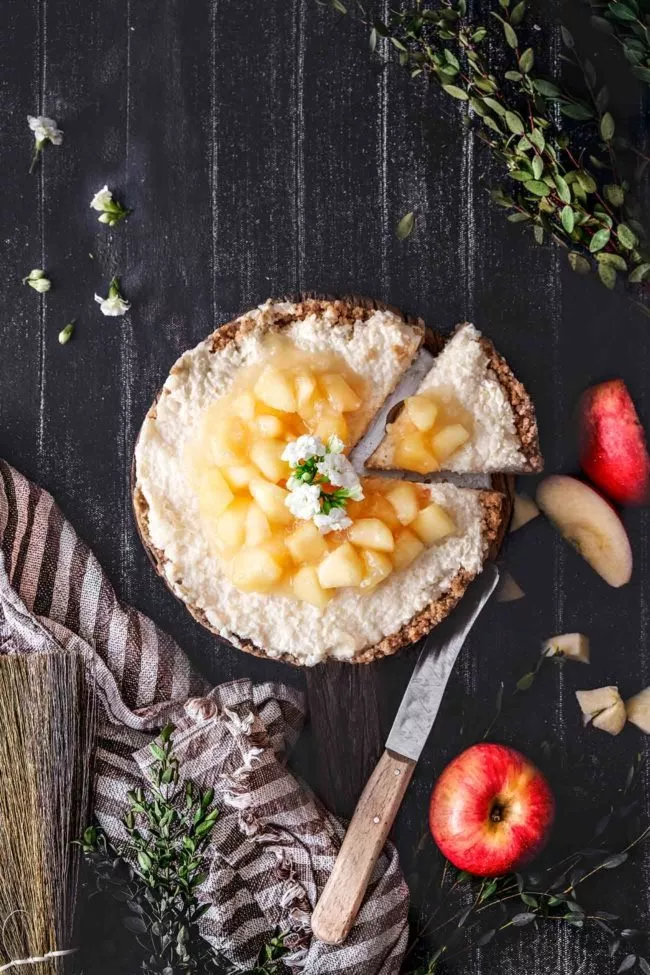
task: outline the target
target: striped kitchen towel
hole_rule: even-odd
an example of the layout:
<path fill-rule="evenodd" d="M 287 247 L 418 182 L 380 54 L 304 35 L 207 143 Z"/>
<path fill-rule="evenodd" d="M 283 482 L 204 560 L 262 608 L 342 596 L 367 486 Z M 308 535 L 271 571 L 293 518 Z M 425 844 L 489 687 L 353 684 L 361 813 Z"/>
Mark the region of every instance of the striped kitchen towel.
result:
<path fill-rule="evenodd" d="M 387 846 L 375 869 L 367 897 L 351 935 L 343 946 L 328 946 L 311 938 L 310 915 L 334 863 L 345 829 L 289 771 L 281 759 L 298 736 L 304 717 L 302 695 L 281 684 L 254 685 L 246 679 L 211 688 L 198 676 L 173 640 L 137 611 L 120 603 L 99 564 L 47 493 L 0 460 L 0 653 L 78 649 L 91 660 L 98 687 L 99 711 L 95 815 L 111 840 L 120 839 L 127 792 L 146 778 L 150 756 L 148 744 L 167 721 L 175 724 L 174 740 L 182 777 L 214 789 L 220 814 L 212 836 L 202 894 L 212 905 L 201 921 L 204 938 L 240 968 L 254 964 L 261 946 L 280 928 L 291 951 L 284 959 L 290 971 L 314 974 L 344 972 L 348 975 L 390 975 L 399 971 L 406 945 L 408 893 L 393 846 Z"/>

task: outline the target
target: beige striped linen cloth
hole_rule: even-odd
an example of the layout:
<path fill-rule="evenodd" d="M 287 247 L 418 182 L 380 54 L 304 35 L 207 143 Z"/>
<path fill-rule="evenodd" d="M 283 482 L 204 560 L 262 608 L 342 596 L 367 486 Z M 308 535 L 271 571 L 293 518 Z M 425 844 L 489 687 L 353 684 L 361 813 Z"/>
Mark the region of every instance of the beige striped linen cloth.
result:
<path fill-rule="evenodd" d="M 94 813 L 111 841 L 123 835 L 122 819 L 128 790 L 144 782 L 150 757 L 148 744 L 169 720 L 175 724 L 174 740 L 182 777 L 214 789 L 220 815 L 211 839 L 201 897 L 212 905 L 201 921 L 203 937 L 239 968 L 253 965 L 261 947 L 277 929 L 285 933 L 290 952 L 285 959 L 288 970 L 298 974 L 391 975 L 398 972 L 406 949 L 408 893 L 393 846 L 387 846 L 374 872 L 367 897 L 351 935 L 343 946 L 328 946 L 311 937 L 310 914 L 330 872 L 345 829 L 287 769 L 282 758 L 297 738 L 305 716 L 301 694 L 279 683 L 255 685 L 244 679 L 210 689 L 193 670 L 175 642 L 138 611 L 120 603 L 98 562 L 46 491 L 30 482 L 5 462 L 0 460 L 0 654 L 78 649 L 91 661 L 100 694 Z"/>

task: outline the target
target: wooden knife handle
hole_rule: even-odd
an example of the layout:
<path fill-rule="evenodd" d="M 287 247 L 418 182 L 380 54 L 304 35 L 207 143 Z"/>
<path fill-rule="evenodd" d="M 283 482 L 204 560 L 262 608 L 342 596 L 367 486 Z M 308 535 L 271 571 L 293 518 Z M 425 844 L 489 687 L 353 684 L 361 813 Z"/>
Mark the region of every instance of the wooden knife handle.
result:
<path fill-rule="evenodd" d="M 385 750 L 360 797 L 342 844 L 332 872 L 312 915 L 312 931 L 317 938 L 329 944 L 337 944 L 344 941 L 353 925 L 364 898 L 372 872 L 390 831 L 415 767 L 415 762 Z"/>

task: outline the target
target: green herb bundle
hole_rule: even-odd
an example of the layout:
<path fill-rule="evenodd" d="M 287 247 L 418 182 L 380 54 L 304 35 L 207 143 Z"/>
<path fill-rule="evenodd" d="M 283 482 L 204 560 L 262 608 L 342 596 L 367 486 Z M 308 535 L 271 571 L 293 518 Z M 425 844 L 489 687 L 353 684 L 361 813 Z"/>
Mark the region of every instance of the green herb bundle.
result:
<path fill-rule="evenodd" d="M 535 72 L 535 50 L 520 38 L 527 0 L 501 0 L 488 23 L 480 25 L 467 15 L 466 0 L 443 0 L 430 7 L 418 2 L 408 10 L 392 12 L 388 22 L 372 17 L 361 7 L 361 19 L 370 28 L 370 46 L 373 51 L 381 39 L 390 44 L 413 79 L 426 75 L 448 96 L 466 104 L 468 121 L 502 167 L 506 183 L 490 191 L 494 202 L 509 211 L 509 221 L 529 225 L 538 244 L 549 238 L 567 250 L 571 268 L 585 274 L 594 266 L 603 284 L 612 289 L 621 273 L 632 283 L 639 284 L 650 272 L 650 261 L 643 242 L 644 235 L 626 180 L 621 176 L 615 152 L 615 120 L 607 108 L 608 95 L 605 87 L 598 88 L 592 64 L 581 61 L 569 31 L 561 31 L 572 60 L 583 72 L 587 89 L 584 98 Z M 560 119 L 571 120 L 572 132 L 557 123 Z M 488 49 L 506 55 L 487 59 Z"/>
<path fill-rule="evenodd" d="M 204 863 L 207 845 L 218 817 L 218 810 L 213 807 L 214 790 L 202 791 L 189 781 L 183 786 L 179 781 L 179 763 L 173 748 L 173 725 L 168 725 L 150 746 L 153 761 L 150 768 L 150 784 L 146 790 L 139 788 L 129 794 L 129 808 L 124 818 L 127 840 L 116 849 L 110 846 L 104 834 L 94 825 L 85 830 L 81 845 L 87 860 L 97 873 L 99 890 L 111 892 L 128 909 L 123 924 L 136 938 L 142 954 L 140 971 L 146 975 L 183 975 L 190 973 L 230 975 L 236 971 L 224 958 L 216 954 L 199 933 L 198 922 L 211 905 L 199 900 L 199 888 L 206 878 Z M 276 936 L 262 950 L 258 966 L 243 975 L 278 975 L 286 949 L 281 936 Z"/>

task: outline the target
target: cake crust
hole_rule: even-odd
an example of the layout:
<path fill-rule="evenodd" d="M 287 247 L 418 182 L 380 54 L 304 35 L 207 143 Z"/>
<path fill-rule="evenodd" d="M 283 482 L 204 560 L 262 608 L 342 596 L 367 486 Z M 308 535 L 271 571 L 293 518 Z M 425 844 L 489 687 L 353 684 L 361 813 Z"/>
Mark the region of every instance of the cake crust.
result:
<path fill-rule="evenodd" d="M 399 316 L 402 322 L 414 328 L 418 337 L 416 350 L 423 338 L 431 351 L 439 351 L 445 340 L 435 333 L 425 332 L 422 320 L 407 317 L 397 310 L 382 303 L 354 297 L 344 300 L 308 296 L 297 302 L 292 312 L 279 316 L 270 326 L 271 331 L 281 331 L 298 319 L 314 313 L 329 312 L 331 327 L 347 327 L 356 322 L 365 321 L 377 310 L 388 310 Z M 397 631 L 350 658 L 349 663 L 367 663 L 395 653 L 402 648 L 420 639 L 447 616 L 459 601 L 476 574 L 461 569 L 454 578 L 448 590 L 421 610 Z M 484 541 L 484 559 L 496 556 L 506 530 L 512 510 L 513 486 L 512 477 L 496 474 L 492 479 L 493 486 L 499 489 L 478 492 L 482 515 L 482 533 Z M 148 503 L 138 482 L 135 455 L 131 471 L 131 488 L 133 509 L 138 532 L 144 547 L 154 567 L 170 590 L 200 624 L 226 642 L 230 642 L 211 624 L 203 610 L 179 597 L 166 571 L 167 559 L 164 552 L 157 548 L 150 537 Z M 260 326 L 244 315 L 217 329 L 211 337 L 211 352 L 218 353 L 233 343 L 239 343 L 247 333 Z M 277 660 L 297 666 L 304 666 L 304 661 L 286 653 L 270 656 L 264 648 L 233 633 L 236 647 L 260 658 Z M 147 418 L 155 418 L 159 399 L 166 392 L 162 387 L 147 414 Z M 414 355 L 404 354 L 404 370 L 408 367 Z"/>

